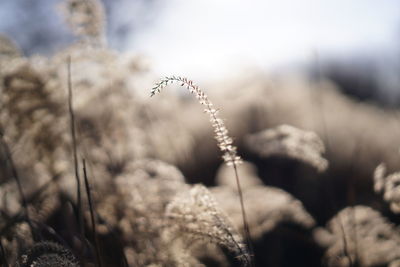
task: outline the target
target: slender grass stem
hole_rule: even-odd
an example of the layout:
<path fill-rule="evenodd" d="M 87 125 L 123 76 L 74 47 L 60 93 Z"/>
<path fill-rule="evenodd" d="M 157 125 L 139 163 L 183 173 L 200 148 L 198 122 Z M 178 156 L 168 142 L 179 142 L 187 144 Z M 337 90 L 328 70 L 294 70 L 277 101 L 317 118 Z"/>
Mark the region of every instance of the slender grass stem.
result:
<path fill-rule="evenodd" d="M 242 217 L 244 228 L 246 240 L 250 254 L 250 265 L 253 267 L 255 266 L 253 258 L 254 256 L 254 249 L 251 240 L 251 236 L 250 229 L 248 223 L 246 212 L 244 204 L 244 200 L 242 190 L 242 188 L 240 184 L 240 181 L 237 169 L 237 164 L 233 162 L 233 165 L 237 186 L 239 197 L 241 207 Z"/>
<path fill-rule="evenodd" d="M 28 203 L 24 194 L 20 178 L 13 159 L 8 145 L 4 139 L 4 138 L 3 134 L 0 134 L 0 141 L 2 144 L 3 148 L 5 151 L 6 157 L 11 169 L 12 175 L 15 180 L 17 184 L 18 191 L 20 195 L 23 208 L 25 212 L 26 219 L 31 231 L 34 240 L 38 240 L 39 238 L 36 233 L 31 220 L 28 207 Z"/>
<path fill-rule="evenodd" d="M 70 127 L 72 140 L 73 152 L 73 158 L 74 164 L 75 174 L 77 189 L 77 198 L 78 218 L 78 222 L 80 233 L 84 237 L 84 227 L 82 209 L 81 185 L 80 182 L 79 169 L 77 153 L 76 131 L 75 128 L 75 116 L 72 103 L 73 101 L 72 83 L 71 72 L 71 57 L 69 56 L 67 60 L 68 82 L 68 104 L 70 119 Z"/>
<path fill-rule="evenodd" d="M 1 256 L 2 264 L 3 262 L 4 266 L 9 267 L 9 265 L 6 254 L 5 255 L 5 250 L 2 243 L 1 238 L 0 239 L 0 248 Z"/>
<path fill-rule="evenodd" d="M 92 233 L 94 240 L 95 245 L 97 262 L 98 266 L 102 267 L 102 264 L 100 254 L 99 246 L 98 237 L 96 229 L 96 222 L 94 214 L 95 213 L 95 209 L 94 204 L 92 201 L 89 182 L 88 180 L 86 168 L 86 164 L 85 159 L 82 160 L 83 170 L 83 175 L 85 184 L 86 192 L 88 200 L 92 227 Z"/>

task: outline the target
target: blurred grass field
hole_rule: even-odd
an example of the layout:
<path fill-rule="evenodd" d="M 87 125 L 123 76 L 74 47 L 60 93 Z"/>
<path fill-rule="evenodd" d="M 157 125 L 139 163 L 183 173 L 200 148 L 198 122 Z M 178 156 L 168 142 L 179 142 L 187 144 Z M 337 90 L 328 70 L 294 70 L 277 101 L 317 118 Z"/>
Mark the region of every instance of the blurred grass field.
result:
<path fill-rule="evenodd" d="M 245 266 L 247 253 L 244 240 L 245 232 L 233 170 L 225 166 L 209 121 L 196 100 L 176 84 L 164 90 L 160 96 L 150 98 L 151 89 L 159 78 L 145 57 L 112 50 L 106 43 L 104 7 L 96 0 L 66 0 L 60 8 L 76 39 L 74 43 L 48 56 L 35 55 L 25 56 L 16 43 L 4 35 L 0 37 L 0 126 L 1 132 L 0 155 L 0 263 L 6 266 Z M 379 86 L 374 72 L 352 72 L 333 64 L 316 64 L 308 69 L 308 74 L 282 73 L 275 75 L 252 69 L 235 76 L 228 76 L 197 83 L 217 107 L 244 163 L 238 166 L 256 266 L 390 266 L 400 266 L 399 198 L 400 118 L 395 95 L 388 102 L 375 91 Z M 81 201 L 78 196 L 75 167 L 80 177 Z M 71 133 L 71 121 L 76 128 L 76 146 Z M 82 159 L 87 163 L 87 176 L 82 171 Z M 74 121 L 68 105 L 70 96 L 72 101 Z M 74 149 L 77 149 L 77 163 L 74 163 Z"/>

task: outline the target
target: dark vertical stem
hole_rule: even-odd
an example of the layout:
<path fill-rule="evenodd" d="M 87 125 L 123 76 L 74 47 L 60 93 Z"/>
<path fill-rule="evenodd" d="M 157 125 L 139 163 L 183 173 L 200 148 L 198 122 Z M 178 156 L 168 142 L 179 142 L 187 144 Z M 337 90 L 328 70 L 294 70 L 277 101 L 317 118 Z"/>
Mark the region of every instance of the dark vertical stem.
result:
<path fill-rule="evenodd" d="M 315 87 L 311 88 L 313 92 L 311 91 L 315 105 L 311 105 L 316 107 L 316 114 L 319 114 L 319 120 L 322 125 L 322 136 L 326 143 L 326 153 L 328 158 L 331 147 L 330 139 L 328 133 L 328 129 L 323 110 L 323 101 L 321 97 L 321 91 L 322 89 L 318 87 L 322 79 L 322 72 L 320 64 L 319 55 L 317 51 L 314 53 L 315 59 L 315 68 L 316 74 L 314 83 L 318 84 Z M 344 256 L 348 258 L 350 267 L 354 267 L 353 261 L 349 253 L 348 248 L 348 244 L 346 234 L 344 227 L 344 224 L 340 215 L 338 213 L 338 224 L 343 236 L 343 250 Z M 327 196 L 331 205 L 336 212 L 338 206 L 336 205 L 334 197 L 328 189 Z M 329 183 L 333 183 L 328 188 L 336 188 L 332 181 L 328 180 Z"/>
<path fill-rule="evenodd" d="M 81 235 L 84 236 L 84 229 L 82 209 L 81 188 L 79 173 L 79 168 L 77 154 L 76 132 L 75 127 L 75 117 L 72 104 L 73 96 L 72 88 L 71 73 L 71 57 L 69 56 L 67 60 L 68 82 L 68 104 L 70 119 L 70 124 L 71 134 L 73 146 L 73 156 L 75 173 L 77 188 L 77 197 L 78 219 L 78 223 Z"/>
<path fill-rule="evenodd" d="M 242 189 L 240 183 L 239 177 L 237 169 L 237 166 L 235 162 L 233 162 L 233 167 L 234 169 L 238 192 L 240 201 L 242 216 L 245 233 L 246 238 L 246 242 L 248 246 L 250 254 L 250 266 L 254 267 L 255 266 L 254 261 L 254 249 L 252 244 L 251 239 L 250 231 L 246 214 L 244 204 Z"/>
<path fill-rule="evenodd" d="M 2 263 L 5 265 L 3 266 L 9 267 L 9 265 L 5 251 L 3 245 L 1 241 L 1 236 L 0 239 L 0 248 Z"/>
<path fill-rule="evenodd" d="M 347 240 L 346 233 L 344 228 L 344 224 L 342 220 L 342 218 L 339 213 L 338 216 L 338 220 L 341 231 L 343 235 L 343 251 L 344 255 L 348 258 L 349 262 L 349 266 L 352 267 L 354 266 L 353 261 L 349 253 L 349 248 Z"/>
<path fill-rule="evenodd" d="M 24 209 L 26 218 L 32 234 L 34 240 L 37 240 L 38 237 L 36 236 L 33 225 L 30 219 L 29 211 L 25 195 L 23 191 L 21 181 L 19 176 L 9 148 L 8 145 L 4 139 L 4 137 L 0 132 L 0 137 L 3 148 L 4 148 L 8 163 L 10 164 L 12 175 L 16 181 L 19 194 L 20 194 L 22 205 Z"/>
<path fill-rule="evenodd" d="M 89 204 L 90 213 L 92 226 L 92 234 L 94 239 L 96 251 L 96 255 L 98 266 L 102 267 L 101 259 L 100 254 L 98 238 L 96 228 L 96 223 L 94 215 L 94 211 L 95 209 L 92 201 L 89 183 L 88 180 L 86 168 L 86 163 L 84 158 L 82 161 L 83 167 L 83 171 L 85 186 L 87 196 Z"/>
<path fill-rule="evenodd" d="M 352 230 L 351 234 L 354 241 L 355 246 L 354 253 L 354 261 L 350 261 L 351 267 L 355 267 L 359 265 L 358 245 L 357 228 L 356 216 L 355 211 L 355 207 L 354 207 L 356 199 L 355 180 L 353 173 L 358 159 L 358 155 L 362 155 L 361 154 L 363 147 L 363 136 L 360 136 L 359 141 L 357 143 L 352 155 L 349 167 L 349 178 L 347 184 L 348 190 L 347 195 L 348 203 L 351 208 L 349 216 L 351 227 L 352 225 Z"/>
<path fill-rule="evenodd" d="M 315 107 L 315 114 L 320 117 L 318 118 L 320 123 L 322 127 L 321 132 L 322 132 L 322 136 L 326 143 L 326 153 L 327 155 L 330 151 L 331 146 L 330 139 L 328 133 L 327 122 L 326 124 L 325 114 L 323 108 L 323 100 L 321 96 L 321 90 L 324 90 L 320 88 L 319 87 L 319 86 L 322 80 L 322 72 L 319 59 L 319 55 L 317 51 L 316 51 L 314 55 L 315 59 L 315 66 L 316 72 L 314 80 L 315 81 L 311 81 L 311 95 L 313 99 L 311 104 Z M 313 82 L 317 85 L 314 86 L 312 84 Z M 317 131 L 317 126 L 316 129 Z"/>

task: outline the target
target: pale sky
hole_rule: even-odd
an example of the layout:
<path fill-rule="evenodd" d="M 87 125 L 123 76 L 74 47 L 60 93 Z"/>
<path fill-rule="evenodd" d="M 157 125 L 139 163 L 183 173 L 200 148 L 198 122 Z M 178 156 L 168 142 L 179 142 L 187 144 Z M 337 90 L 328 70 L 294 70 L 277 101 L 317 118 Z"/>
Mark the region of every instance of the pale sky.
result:
<path fill-rule="evenodd" d="M 137 32 L 128 43 L 128 47 L 148 55 L 156 72 L 164 74 L 178 74 L 198 78 L 213 78 L 223 75 L 233 73 L 244 66 L 255 66 L 266 70 L 285 63 L 309 60 L 314 50 L 321 54 L 340 54 L 387 50 L 400 45 L 400 0 L 246 0 L 170 0 L 158 11 L 158 15 L 149 27 Z"/>
<path fill-rule="evenodd" d="M 107 0 L 110 14 L 108 30 L 109 36 L 109 44 L 114 48 L 146 55 L 149 59 L 151 67 L 157 75 L 181 75 L 197 79 L 211 79 L 226 75 L 234 75 L 243 69 L 256 68 L 263 70 L 275 70 L 292 63 L 309 62 L 317 51 L 321 58 L 332 57 L 352 58 L 358 54 L 377 56 L 383 58 L 400 58 L 400 0 L 152 0 Z M 71 36 L 55 8 L 60 0 L 0 0 L 0 32 L 5 32 L 27 47 L 37 45 L 31 49 L 31 53 L 53 52 L 63 48 L 71 40 Z M 117 33 L 126 31 L 121 37 Z"/>

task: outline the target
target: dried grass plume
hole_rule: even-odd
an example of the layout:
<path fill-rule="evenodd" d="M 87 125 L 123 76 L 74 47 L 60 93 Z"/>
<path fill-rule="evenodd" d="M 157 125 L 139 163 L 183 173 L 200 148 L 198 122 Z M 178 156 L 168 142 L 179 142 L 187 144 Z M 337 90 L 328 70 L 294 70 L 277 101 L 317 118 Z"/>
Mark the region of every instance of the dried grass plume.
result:
<path fill-rule="evenodd" d="M 101 44 L 104 40 L 105 17 L 104 13 L 104 9 L 101 1 L 97 0 L 66 0 L 61 7 L 62 12 L 63 12 L 67 22 L 71 29 L 77 36 L 86 38 L 96 43 Z"/>
<path fill-rule="evenodd" d="M 341 266 L 345 267 L 356 266 L 351 264 L 358 263 L 358 266 L 388 266 L 391 262 L 400 260 L 400 234 L 397 228 L 393 225 L 378 212 L 370 207 L 364 206 L 357 206 L 353 207 L 348 207 L 339 212 L 334 218 L 329 221 L 327 226 L 335 238 L 333 243 L 326 252 L 325 257 L 327 261 L 327 266 L 332 266 L 337 267 Z M 345 254 L 344 251 L 345 249 L 347 254 L 351 259 L 351 263 Z M 340 228 L 342 223 L 343 229 Z"/>
<path fill-rule="evenodd" d="M 314 167 L 320 172 L 325 171 L 328 166 L 328 161 L 321 156 L 325 151 L 324 145 L 320 138 L 314 132 L 302 130 L 289 125 L 280 125 L 280 126 L 262 131 L 258 133 L 250 135 L 246 138 L 246 142 L 249 149 L 262 157 L 279 156 L 291 158 L 301 161 Z"/>
<path fill-rule="evenodd" d="M 379 194 L 383 194 L 384 200 L 390 204 L 390 208 L 394 213 L 399 214 L 400 212 L 400 172 L 396 172 L 386 176 L 386 165 L 382 163 L 375 169 L 374 174 L 374 191 Z"/>
<path fill-rule="evenodd" d="M 218 207 L 214 198 L 209 190 L 205 187 L 201 185 L 194 185 L 191 189 L 180 194 L 172 201 L 168 205 L 166 209 L 166 217 L 170 219 L 171 225 L 195 238 L 213 242 L 226 248 L 232 252 L 247 266 L 250 264 L 250 257 L 246 247 L 237 231 L 233 227 L 226 216 Z"/>

